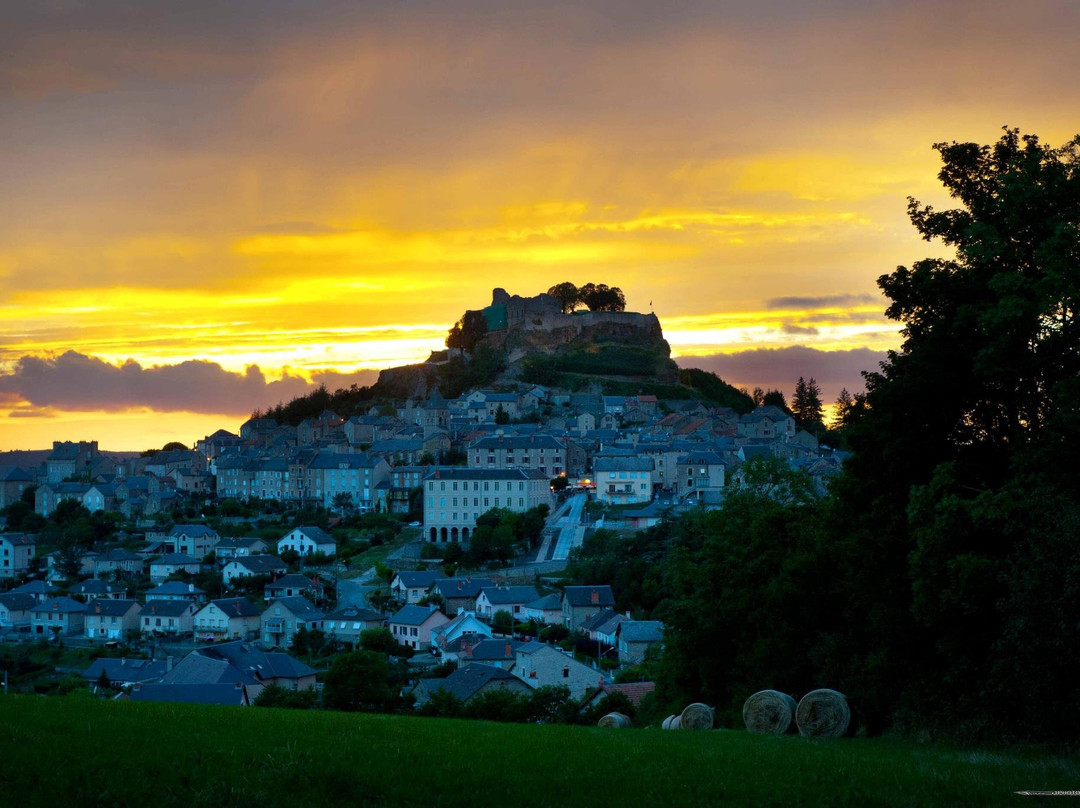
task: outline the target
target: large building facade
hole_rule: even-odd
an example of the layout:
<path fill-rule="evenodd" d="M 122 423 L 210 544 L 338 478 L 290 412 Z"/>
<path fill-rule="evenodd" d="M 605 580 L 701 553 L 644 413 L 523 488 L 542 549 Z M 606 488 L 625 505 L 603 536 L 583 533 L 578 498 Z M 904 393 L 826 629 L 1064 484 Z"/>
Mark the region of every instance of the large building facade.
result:
<path fill-rule="evenodd" d="M 424 536 L 433 543 L 468 542 L 476 526 L 476 520 L 484 513 L 493 508 L 503 508 L 516 512 L 523 512 L 543 504 L 551 507 L 554 501 L 548 475 L 536 469 L 479 469 L 455 467 L 437 469 L 424 479 Z"/>

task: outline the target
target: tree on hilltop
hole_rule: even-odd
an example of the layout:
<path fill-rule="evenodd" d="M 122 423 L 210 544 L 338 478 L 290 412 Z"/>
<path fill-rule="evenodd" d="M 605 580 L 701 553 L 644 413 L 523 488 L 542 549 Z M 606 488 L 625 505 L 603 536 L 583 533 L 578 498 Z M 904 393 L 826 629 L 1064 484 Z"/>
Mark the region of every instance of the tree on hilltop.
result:
<path fill-rule="evenodd" d="M 579 289 L 579 301 L 583 303 L 592 311 L 624 311 L 626 306 L 625 298 L 621 289 L 617 287 L 609 287 L 604 284 L 587 283 Z"/>
<path fill-rule="evenodd" d="M 451 329 L 445 341 L 446 348 L 458 349 L 465 353 L 472 353 L 477 345 L 487 332 L 487 325 L 485 317 L 481 311 L 467 311 L 463 316 Z"/>
<path fill-rule="evenodd" d="M 579 291 L 576 285 L 568 281 L 554 285 L 548 289 L 547 294 L 555 298 L 560 304 L 561 309 L 563 313 L 572 313 L 579 300 Z"/>

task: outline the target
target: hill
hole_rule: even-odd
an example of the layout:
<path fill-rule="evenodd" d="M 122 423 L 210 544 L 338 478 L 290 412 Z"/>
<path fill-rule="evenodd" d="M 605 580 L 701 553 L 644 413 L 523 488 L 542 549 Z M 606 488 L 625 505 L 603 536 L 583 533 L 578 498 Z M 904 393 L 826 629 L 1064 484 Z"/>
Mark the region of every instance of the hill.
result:
<path fill-rule="evenodd" d="M 436 387 L 448 399 L 472 389 L 487 386 L 543 385 L 577 391 L 594 384 L 610 395 L 650 394 L 669 399 L 697 398 L 744 413 L 754 408 L 748 396 L 712 374 L 701 370 L 680 370 L 673 360 L 656 314 L 620 311 L 591 311 L 563 312 L 557 300 L 546 293 L 523 299 L 496 287 L 492 294 L 492 303 L 482 309 L 466 312 L 451 333 L 459 333 L 465 322 L 473 325 L 473 335 L 466 347 L 433 352 L 427 362 L 382 370 L 374 386 L 330 392 L 324 388 L 256 415 L 273 418 L 283 423 L 297 423 L 329 409 L 345 417 L 365 411 L 373 402 L 424 398 Z"/>
<path fill-rule="evenodd" d="M 0 768 L 4 804 L 25 806 L 108 805 L 297 807 L 302 806 L 408 806 L 424 804 L 465 808 L 498 803 L 523 808 L 632 806 L 775 805 L 864 805 L 977 806 L 1015 804 L 1017 789 L 1074 788 L 1080 768 L 1074 759 L 978 753 L 891 740 L 843 739 L 833 742 L 757 736 L 742 731 L 672 732 L 506 724 L 380 715 L 104 701 L 76 695 L 64 697 L 0 696 L 0 732 L 5 739 Z"/>

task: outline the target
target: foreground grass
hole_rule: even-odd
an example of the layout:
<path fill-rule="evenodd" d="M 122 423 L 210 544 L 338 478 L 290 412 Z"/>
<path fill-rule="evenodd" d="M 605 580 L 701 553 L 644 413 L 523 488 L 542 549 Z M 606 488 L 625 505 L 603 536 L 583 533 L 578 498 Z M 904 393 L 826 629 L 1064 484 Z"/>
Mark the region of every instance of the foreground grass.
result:
<path fill-rule="evenodd" d="M 109 806 L 250 806 L 259 808 L 349 805 L 380 806 L 611 806 L 808 805 L 969 806 L 1035 804 L 1034 798 L 1014 795 L 1018 789 L 1071 789 L 1080 785 L 1080 764 L 1068 758 L 964 751 L 886 740 L 810 741 L 796 737 L 766 738 L 735 731 L 698 733 L 498 724 L 387 716 L 98 701 L 83 697 L 55 698 L 0 696 L 0 804 L 27 806 L 88 805 Z"/>

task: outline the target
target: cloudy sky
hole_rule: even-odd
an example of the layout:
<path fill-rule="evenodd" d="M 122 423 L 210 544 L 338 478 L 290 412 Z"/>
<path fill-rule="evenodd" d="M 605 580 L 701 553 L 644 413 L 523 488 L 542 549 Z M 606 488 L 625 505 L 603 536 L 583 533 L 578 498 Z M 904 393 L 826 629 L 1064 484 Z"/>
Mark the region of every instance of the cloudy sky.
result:
<path fill-rule="evenodd" d="M 874 281 L 879 275 L 940 250 L 918 238 L 905 216 L 906 196 L 943 206 L 933 142 L 994 140 L 1008 124 L 1058 145 L 1077 133 L 1080 6 L 1073 2 L 635 2 L 199 2 L 11 0 L 0 13 L 0 449 L 39 448 L 54 439 L 98 439 L 105 448 L 145 448 L 238 426 L 252 409 L 291 398 L 321 380 L 332 387 L 370 381 L 376 369 L 424 358 L 463 310 L 487 304 L 492 286 L 529 296 L 563 280 L 619 285 L 633 310 L 656 311 L 679 362 L 713 369 L 737 385 L 791 388 L 799 375 L 816 376 L 830 399 L 899 342 Z"/>

